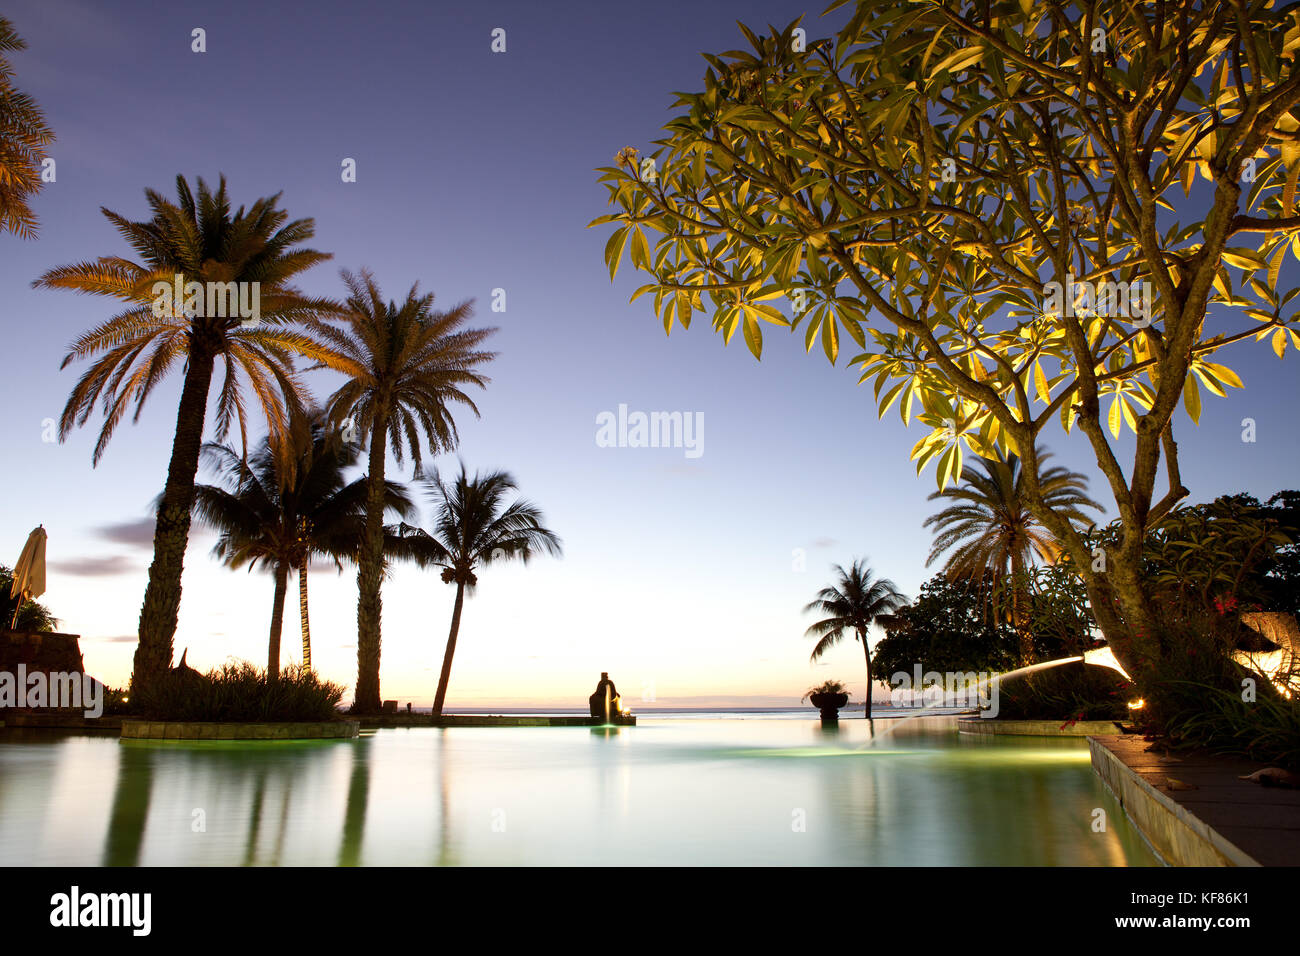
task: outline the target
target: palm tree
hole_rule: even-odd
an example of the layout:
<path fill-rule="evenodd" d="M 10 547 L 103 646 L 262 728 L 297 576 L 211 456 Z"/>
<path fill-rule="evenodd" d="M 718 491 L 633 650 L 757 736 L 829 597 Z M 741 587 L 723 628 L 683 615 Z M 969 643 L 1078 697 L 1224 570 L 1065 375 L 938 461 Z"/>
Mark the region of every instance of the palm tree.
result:
<path fill-rule="evenodd" d="M 435 508 L 432 532 L 402 524 L 398 529 L 394 552 L 424 567 L 442 567 L 442 581 L 456 584 L 456 598 L 433 710 L 434 718 L 441 717 L 449 681 L 465 595 L 474 593 L 477 582 L 476 569 L 516 558 L 525 563 L 537 552 L 560 556 L 561 540 L 542 524 L 543 516 L 537 507 L 521 497 L 506 505 L 506 495 L 517 488 L 514 478 L 504 471 L 494 471 L 469 477 L 462 462 L 459 476 L 448 485 L 436 473 L 422 479 Z"/>
<path fill-rule="evenodd" d="M 384 562 L 384 479 L 388 446 L 400 464 L 408 452 L 418 471 L 422 460 L 422 441 L 427 441 L 432 454 L 452 450 L 459 436 L 450 409 L 453 404 L 465 405 L 477 416 L 479 410 L 465 390 L 470 386 L 483 388 L 489 379 L 476 369 L 496 356 L 478 348 L 496 329 L 464 327 L 473 313 L 467 301 L 446 312 L 432 310 L 433 294 L 421 295 L 413 285 L 403 302 L 385 301 L 372 275 L 363 269 L 358 276 L 345 270 L 341 275 L 349 293 L 340 327 L 317 320 L 310 322 L 325 352 L 320 363 L 344 374 L 349 378 L 329 399 L 329 417 L 335 426 L 365 434 L 369 442 L 368 485 L 365 526 L 358 564 L 358 673 L 353 706 L 356 713 L 377 713 L 380 705 L 381 585 Z"/>
<path fill-rule="evenodd" d="M 42 110 L 30 96 L 13 87 L 13 70 L 6 53 L 26 49 L 26 43 L 17 34 L 11 21 L 0 16 L 0 233 L 11 232 L 24 239 L 36 237 L 37 220 L 29 205 L 29 199 L 42 188 L 41 169 L 44 150 L 54 141 L 53 133 L 46 124 Z"/>
<path fill-rule="evenodd" d="M 216 410 L 216 440 L 221 441 L 235 421 L 246 448 L 245 396 L 241 377 L 247 380 L 265 416 L 273 445 L 284 446 L 288 409 L 302 407 L 291 359 L 296 352 L 317 359 L 320 348 L 311 338 L 284 326 L 338 308 L 327 301 L 306 298 L 288 283 L 298 274 L 331 256 L 297 245 L 313 237 L 314 225 L 310 218 L 291 221 L 277 206 L 278 194 L 231 213 L 224 176 L 215 193 L 200 178 L 196 198 L 183 176 L 177 176 L 178 203 L 146 189 L 153 217 L 139 223 L 102 209 L 142 261 L 107 256 L 50 270 L 33 284 L 38 287 L 67 289 L 121 300 L 126 309 L 75 340 L 62 367 L 77 359 L 100 356 L 76 383 L 60 419 L 60 441 L 76 426 L 84 425 L 102 399 L 104 421 L 92 458 L 96 465 L 132 401 L 136 421 L 153 389 L 180 363 L 184 377 L 166 483 L 157 512 L 153 558 L 140 618 L 132 682 L 147 682 L 170 666 L 181 592 L 181 580 L 210 388 L 218 358 L 225 363 Z M 260 321 L 247 326 L 239 316 L 223 317 L 158 294 L 153 286 L 177 282 L 249 283 L 238 288 L 260 291 Z"/>
<path fill-rule="evenodd" d="M 356 464 L 360 452 L 327 430 L 319 414 L 298 420 L 291 436 L 291 461 L 275 451 L 268 438 L 263 439 L 255 454 L 247 461 L 231 446 L 211 443 L 204 446 L 204 454 L 220 478 L 221 485 L 196 485 L 194 514 L 221 534 L 212 552 L 232 568 L 265 566 L 273 570 L 275 585 L 268 649 L 268 676 L 275 679 L 279 672 L 281 632 L 289 571 L 297 569 L 304 667 L 310 668 L 310 639 L 307 599 L 307 569 L 314 556 L 329 556 L 341 570 L 343 560 L 355 560 L 360 544 L 367 487 L 364 477 L 346 483 L 343 472 Z M 387 482 L 386 506 L 404 517 L 413 506 L 401 484 Z"/>
<path fill-rule="evenodd" d="M 865 717 L 870 721 L 872 714 L 872 689 L 871 656 L 867 634 L 872 623 L 879 617 L 891 614 L 908 602 L 890 579 L 877 578 L 864 559 L 855 559 L 848 570 L 838 565 L 832 567 L 836 577 L 835 584 L 821 589 L 814 600 L 804 607 L 804 612 L 815 612 L 827 615 L 807 629 L 806 636 L 819 638 L 809 658 L 815 663 L 849 632 L 862 643 L 867 677 L 865 700 Z"/>
<path fill-rule="evenodd" d="M 1019 634 L 1021 655 L 1026 664 L 1033 656 L 1032 637 L 1025 626 L 1020 583 L 1035 559 L 1054 563 L 1062 551 L 1054 536 L 1030 513 L 1023 469 L 1016 454 L 1004 460 L 981 458 L 963 468 L 960 485 L 931 494 L 929 500 L 946 499 L 955 502 L 925 521 L 924 526 L 938 531 L 926 566 L 930 565 L 944 552 L 951 551 L 943 570 L 950 580 L 965 580 L 977 585 L 1011 582 L 1012 620 Z M 1067 519 L 1084 525 L 1092 522 L 1082 509 L 1102 507 L 1086 495 L 1087 477 L 1058 466 L 1041 471 L 1039 486 L 1045 505 Z M 1050 452 L 1038 453 L 1042 462 L 1052 457 Z"/>

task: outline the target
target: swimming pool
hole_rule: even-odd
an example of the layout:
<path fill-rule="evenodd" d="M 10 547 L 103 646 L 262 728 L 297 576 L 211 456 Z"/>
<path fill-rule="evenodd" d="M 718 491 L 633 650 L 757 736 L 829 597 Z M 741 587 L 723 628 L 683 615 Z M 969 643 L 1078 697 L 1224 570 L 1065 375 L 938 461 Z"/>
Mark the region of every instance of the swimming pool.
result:
<path fill-rule="evenodd" d="M 626 728 L 421 728 L 380 730 L 346 742 L 155 742 L 54 734 L 0 737 L 0 864 L 9 865 L 782 865 L 1155 865 L 1156 861 L 1092 771 L 1084 739 L 961 736 L 945 721 L 916 720 L 868 748 L 866 721 L 846 720 L 831 734 L 813 720 L 642 718 L 639 726 Z"/>

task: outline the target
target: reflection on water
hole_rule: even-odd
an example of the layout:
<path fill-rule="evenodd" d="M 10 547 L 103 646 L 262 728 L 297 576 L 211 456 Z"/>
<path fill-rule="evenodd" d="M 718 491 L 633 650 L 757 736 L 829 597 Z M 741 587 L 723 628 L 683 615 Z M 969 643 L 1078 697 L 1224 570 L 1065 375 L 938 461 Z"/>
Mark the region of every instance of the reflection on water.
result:
<path fill-rule="evenodd" d="M 815 720 L 643 720 L 637 728 L 419 728 L 383 730 L 352 741 L 282 742 L 148 742 L 84 736 L 0 737 L 0 865 L 350 865 L 566 864 L 967 865 L 1152 865 L 1154 861 L 1091 770 L 1082 739 L 969 737 L 916 720 L 901 728 L 880 748 L 867 747 L 866 720 L 824 728 Z M 1106 810 L 1107 832 L 1092 832 L 1095 807 Z"/>

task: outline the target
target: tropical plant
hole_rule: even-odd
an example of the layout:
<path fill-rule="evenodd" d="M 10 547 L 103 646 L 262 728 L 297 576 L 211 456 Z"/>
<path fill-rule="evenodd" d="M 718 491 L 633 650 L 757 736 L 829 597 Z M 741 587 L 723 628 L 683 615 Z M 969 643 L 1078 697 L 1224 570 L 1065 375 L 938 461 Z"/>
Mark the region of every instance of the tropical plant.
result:
<path fill-rule="evenodd" d="M 934 461 L 940 488 L 962 473 L 963 449 L 994 458 L 993 446 L 1023 458 L 1029 508 L 1079 566 L 1107 641 L 1142 686 L 1164 627 L 1141 574 L 1145 533 L 1185 497 L 1173 420 L 1180 401 L 1193 423 L 1200 417 L 1202 388 L 1219 395 L 1242 380 L 1216 359 L 1231 343 L 1267 339 L 1278 356 L 1300 341 L 1294 270 L 1281 269 L 1288 255 L 1300 255 L 1300 217 L 1294 208 L 1300 157 L 1299 9 L 1295 5 L 1097 2 L 1068 15 L 1056 4 L 858 0 L 834 37 L 814 39 L 795 22 L 762 37 L 742 26 L 750 49 L 707 56 L 702 90 L 680 94 L 665 134 L 642 159 L 631 146 L 600 172 L 615 211 L 591 223 L 614 225 L 603 255 L 612 277 L 625 255 L 650 278 L 633 297 L 648 293 L 666 330 L 702 311 L 727 342 L 738 330 L 755 357 L 763 351 L 762 325 L 803 328 L 807 348 L 819 342 L 833 364 L 846 334 L 861 350 L 851 361 L 872 384 L 881 415 L 897 402 L 904 422 L 918 421 L 926 431 L 912 451 L 919 467 Z M 1042 497 L 1036 440 L 1055 421 L 1083 432 L 1110 489 L 1123 533 L 1103 572 L 1092 570 L 1083 533 Z"/>
<path fill-rule="evenodd" d="M 291 666 L 273 678 L 249 662 L 232 660 L 204 674 L 188 668 L 174 668 L 130 698 L 131 711 L 142 718 L 156 720 L 222 722 L 292 722 L 337 720 L 340 716 L 337 708 L 345 688 L 335 683 L 320 680 L 314 672 L 300 665 Z"/>
<path fill-rule="evenodd" d="M 61 288 L 121 300 L 126 309 L 75 340 L 62 364 L 100 355 L 78 381 L 63 410 L 58 432 L 64 441 L 73 427 L 84 425 L 102 399 L 104 421 L 92 458 L 97 465 L 114 431 L 133 401 L 135 421 L 155 387 L 180 364 L 184 378 L 166 483 L 157 511 L 153 557 L 141 613 L 132 682 L 148 681 L 170 666 L 181 593 L 181 579 L 210 388 L 218 359 L 226 366 L 216 405 L 216 438 L 219 442 L 237 421 L 242 445 L 248 445 L 243 378 L 247 380 L 265 417 L 273 447 L 285 445 L 289 411 L 302 408 L 292 362 L 295 354 L 317 357 L 318 345 L 291 325 L 335 308 L 329 301 L 305 297 L 289 284 L 294 277 L 330 256 L 298 245 L 314 235 L 312 219 L 289 221 L 278 205 L 278 194 L 231 213 L 224 176 L 215 193 L 199 178 L 197 198 L 182 175 L 177 177 L 177 203 L 150 189 L 145 191 L 153 217 L 136 223 L 104 208 L 103 212 L 140 257 L 140 263 L 113 255 L 51 269 L 33 284 L 42 288 Z M 251 325 L 242 320 L 228 295 L 259 302 L 259 315 Z M 194 282 L 210 295 L 185 291 L 183 300 L 168 290 Z"/>
<path fill-rule="evenodd" d="M 0 629 L 10 628 L 12 621 L 12 630 L 23 632 L 53 632 L 60 623 L 45 606 L 29 599 L 22 602 L 21 607 L 17 607 L 18 599 L 11 594 L 13 579 L 13 569 L 0 564 Z M 15 619 L 15 608 L 18 613 Z"/>
<path fill-rule="evenodd" d="M 219 485 L 196 485 L 194 512 L 204 523 L 220 533 L 212 553 L 232 568 L 261 566 L 273 572 L 275 584 L 268 648 L 267 674 L 273 679 L 279 675 L 281 631 L 289 571 L 297 570 L 304 668 L 311 669 L 307 576 L 312 557 L 323 556 L 332 559 L 341 571 L 343 561 L 356 561 L 362 537 L 367 488 L 364 477 L 347 483 L 343 474 L 360 457 L 357 446 L 343 442 L 338 433 L 329 431 L 319 413 L 298 416 L 291 431 L 286 457 L 263 438 L 256 452 L 247 460 L 233 447 L 210 442 L 202 452 L 221 481 Z M 407 515 L 413 506 L 403 487 L 397 482 L 386 482 L 385 507 L 399 514 Z"/>
<path fill-rule="evenodd" d="M 13 69 L 7 54 L 25 49 L 27 44 L 19 36 L 10 20 L 0 16 L 0 233 L 11 232 L 24 239 L 36 237 L 37 219 L 28 202 L 42 187 L 41 171 L 45 150 L 54 140 L 53 133 L 46 124 L 42 109 L 31 97 L 13 86 Z"/>
<path fill-rule="evenodd" d="M 1020 655 L 1016 632 L 1002 620 L 985 612 L 991 598 L 989 583 L 956 583 L 941 574 L 923 584 L 916 599 L 880 621 L 886 636 L 876 644 L 873 655 L 876 672 L 879 676 L 905 674 L 911 681 L 914 667 L 919 664 L 923 672 L 949 673 L 982 672 L 997 673 L 1014 667 Z"/>
<path fill-rule="evenodd" d="M 451 406 L 461 404 L 477 415 L 477 407 L 466 391 L 470 387 L 484 388 L 489 379 L 477 369 L 496 356 L 478 348 L 496 329 L 465 327 L 472 314 L 468 301 L 444 312 L 432 309 L 433 293 L 420 295 L 413 285 L 403 302 L 385 301 L 371 273 L 354 274 L 345 270 L 341 275 L 349 293 L 340 327 L 316 319 L 310 324 L 325 352 L 320 363 L 349 377 L 331 397 L 328 406 L 331 423 L 348 433 L 367 436 L 369 444 L 365 522 L 358 562 L 358 673 L 353 707 L 357 713 L 377 713 L 380 706 L 381 586 L 384 564 L 384 532 L 386 451 L 390 446 L 399 465 L 407 453 L 419 470 L 425 441 L 433 454 L 452 450 L 459 440 Z"/>
<path fill-rule="evenodd" d="M 1217 599 L 1230 599 L 1244 610 L 1271 602 L 1274 582 L 1266 574 L 1276 557 L 1294 543 L 1272 512 L 1251 495 L 1222 495 L 1211 503 L 1173 509 L 1149 534 L 1143 554 L 1149 576 L 1160 590 L 1195 599 L 1208 611 Z"/>
<path fill-rule="evenodd" d="M 806 636 L 819 638 L 810 655 L 811 662 L 816 662 L 849 632 L 862 643 L 866 670 L 865 717 L 870 720 L 872 712 L 872 663 L 867 634 L 872 624 L 878 617 L 890 614 L 906 604 L 906 598 L 890 580 L 876 577 L 863 559 L 855 559 L 848 570 L 837 565 L 832 568 L 836 578 L 835 583 L 820 590 L 816 598 L 803 608 L 805 612 L 815 612 L 826 615 L 807 629 Z"/>
<path fill-rule="evenodd" d="M 1026 477 L 1019 458 L 1013 454 L 1003 459 L 978 458 L 979 467 L 965 465 L 958 485 L 931 493 L 930 498 L 953 502 L 923 523 L 937 532 L 926 566 L 949 551 L 944 571 L 950 578 L 984 584 L 987 577 L 995 587 L 1005 579 L 1022 580 L 1036 561 L 1055 562 L 1062 550 L 1054 535 L 1041 524 L 1029 508 Z M 1043 469 L 1038 477 L 1039 493 L 1045 503 L 1073 523 L 1092 524 L 1082 509 L 1102 507 L 1085 495 L 1086 477 L 1061 467 Z M 1026 624 L 1024 591 L 1020 587 L 1010 589 L 1010 617 L 1020 636 L 1022 664 L 1033 659 L 1033 637 Z M 1047 452 L 1037 453 L 1040 465 L 1052 456 Z"/>
<path fill-rule="evenodd" d="M 833 679 L 829 679 L 807 690 L 801 698 L 801 702 L 808 699 L 813 696 L 823 694 L 835 695 L 847 693 L 847 687 L 843 682 Z"/>
<path fill-rule="evenodd" d="M 421 567 L 440 567 L 443 582 L 456 584 L 456 597 L 433 709 L 435 719 L 442 715 L 466 595 L 473 596 L 477 583 L 477 570 L 498 563 L 517 559 L 526 564 L 538 552 L 558 556 L 562 553 L 559 536 L 543 526 L 541 510 L 523 497 L 507 503 L 507 496 L 518 488 L 512 475 L 498 470 L 469 476 L 462 461 L 459 474 L 448 483 L 435 473 L 421 479 L 434 506 L 432 531 L 403 524 L 396 529 L 397 543 L 392 547 L 396 555 L 413 561 Z"/>

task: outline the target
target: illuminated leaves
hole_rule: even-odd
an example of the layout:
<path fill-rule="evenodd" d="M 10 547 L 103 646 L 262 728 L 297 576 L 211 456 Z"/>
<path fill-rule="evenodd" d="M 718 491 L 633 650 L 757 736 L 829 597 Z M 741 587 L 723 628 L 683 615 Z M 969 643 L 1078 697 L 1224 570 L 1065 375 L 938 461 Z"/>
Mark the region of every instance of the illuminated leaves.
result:
<path fill-rule="evenodd" d="M 861 384 L 871 383 L 880 417 L 891 409 L 927 430 L 912 451 L 919 468 L 934 464 L 941 485 L 955 478 L 965 452 L 995 453 L 1054 419 L 1070 431 L 1085 408 L 1113 438 L 1153 414 L 1159 426 L 1176 410 L 1178 395 L 1155 407 L 1161 375 L 1185 382 L 1180 400 L 1191 419 L 1199 419 L 1205 390 L 1218 396 L 1241 383 L 1233 371 L 1209 359 L 1243 334 L 1208 333 L 1205 313 L 1182 312 L 1188 288 L 1211 286 L 1212 315 L 1245 316 L 1279 356 L 1300 344 L 1300 325 L 1280 284 L 1300 250 L 1300 227 L 1211 230 L 1196 218 L 1200 195 L 1242 194 L 1236 213 L 1267 221 L 1294 214 L 1300 177 L 1300 125 L 1287 110 L 1269 109 L 1276 126 L 1246 140 L 1242 125 L 1263 113 L 1248 98 L 1287 84 L 1300 49 L 1300 12 L 1252 5 L 1177 20 L 1154 6 L 1101 2 L 1092 22 L 1105 25 L 1105 53 L 1097 51 L 1082 23 L 1057 24 L 1042 3 L 998 4 L 977 30 L 961 22 L 971 5 L 859 0 L 846 28 L 823 43 L 793 51 L 790 26 L 764 37 L 745 29 L 748 48 L 713 56 L 701 92 L 681 94 L 664 138 L 653 144 L 657 179 L 649 183 L 634 163 L 599 170 L 616 212 L 595 222 L 615 226 L 604 253 L 612 277 L 623 255 L 651 279 L 632 298 L 648 297 L 667 329 L 701 311 L 727 343 L 739 330 L 750 353 L 762 357 L 764 322 L 802 331 L 802 345 L 838 365 L 849 340 Z M 1143 292 L 1141 315 L 1125 308 L 1049 306 L 1044 282 L 1075 280 Z M 1160 103 L 1134 144 L 1118 134 L 1120 103 Z M 1225 245 L 1217 260 L 1201 266 L 1205 242 Z M 1097 395 L 1081 395 L 1084 368 L 1097 377 Z M 1176 356 L 1165 345 L 1174 338 L 1191 343 Z M 1145 164 L 1140 190 L 1132 177 L 1133 162 Z M 1186 37 L 1152 43 L 1180 29 Z"/>

